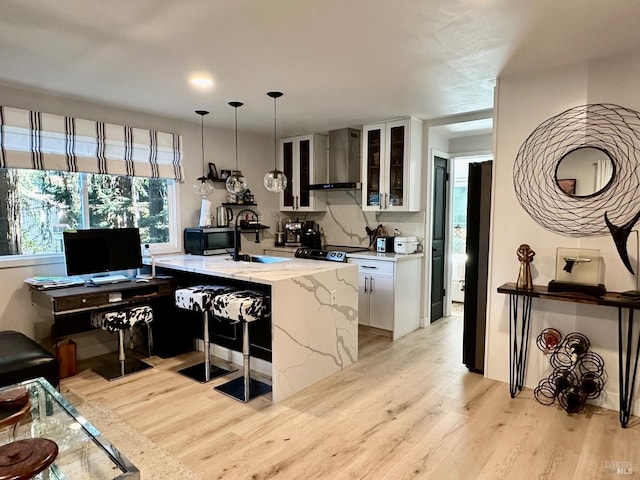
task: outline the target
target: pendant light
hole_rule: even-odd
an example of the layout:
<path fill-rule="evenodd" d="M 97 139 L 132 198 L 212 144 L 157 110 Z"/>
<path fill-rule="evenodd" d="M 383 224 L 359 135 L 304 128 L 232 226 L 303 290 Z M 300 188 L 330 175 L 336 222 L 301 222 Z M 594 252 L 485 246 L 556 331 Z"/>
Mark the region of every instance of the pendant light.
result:
<path fill-rule="evenodd" d="M 277 126 L 276 121 L 277 117 L 276 106 L 276 99 L 284 95 L 282 92 L 271 91 L 266 94 L 273 99 L 274 103 L 274 169 L 268 172 L 264 177 L 264 185 L 267 190 L 274 193 L 278 193 L 284 191 L 287 186 L 287 177 L 282 171 L 277 168 L 277 148 L 278 144 L 277 137 Z"/>
<path fill-rule="evenodd" d="M 247 181 L 238 168 L 238 138 L 237 115 L 237 111 L 238 107 L 243 106 L 242 102 L 233 101 L 228 104 L 235 108 L 235 170 L 233 170 L 231 175 L 226 180 L 226 188 L 229 193 L 237 195 L 241 195 L 245 193 L 248 187 Z"/>
<path fill-rule="evenodd" d="M 204 138 L 204 127 L 203 122 L 204 116 L 209 114 L 209 112 L 204 110 L 196 110 L 195 113 L 201 116 L 201 144 L 202 166 L 202 176 L 196 179 L 193 185 L 194 191 L 204 199 L 211 194 L 214 188 L 212 183 L 208 177 L 205 170 Z"/>

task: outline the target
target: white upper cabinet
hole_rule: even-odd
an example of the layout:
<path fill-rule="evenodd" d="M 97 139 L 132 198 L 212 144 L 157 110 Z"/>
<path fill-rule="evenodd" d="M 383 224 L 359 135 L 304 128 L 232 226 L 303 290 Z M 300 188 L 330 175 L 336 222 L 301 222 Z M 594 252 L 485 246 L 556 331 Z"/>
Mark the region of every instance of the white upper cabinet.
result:
<path fill-rule="evenodd" d="M 309 211 L 326 211 L 325 192 L 308 190 L 309 185 L 326 181 L 327 175 L 328 136 L 316 134 L 305 135 L 280 139 L 280 167 L 287 177 L 287 188 L 280 195 L 280 211 L 287 211 L 302 212 Z"/>
<path fill-rule="evenodd" d="M 420 211 L 422 147 L 422 121 L 414 118 L 407 118 L 364 126 L 362 135 L 363 155 L 361 179 L 362 183 L 362 209 L 368 211 Z"/>

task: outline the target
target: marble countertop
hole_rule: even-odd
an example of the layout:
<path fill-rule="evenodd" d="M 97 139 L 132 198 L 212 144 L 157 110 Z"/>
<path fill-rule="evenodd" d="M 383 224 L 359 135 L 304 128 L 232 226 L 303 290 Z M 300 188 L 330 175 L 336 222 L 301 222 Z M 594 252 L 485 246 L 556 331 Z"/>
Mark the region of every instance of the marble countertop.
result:
<path fill-rule="evenodd" d="M 274 263 L 260 263 L 240 261 L 235 263 L 228 255 L 201 256 L 186 254 L 168 254 L 166 255 L 154 255 L 155 264 L 157 268 L 167 268 L 185 272 L 196 273 L 272 285 L 280 281 L 302 277 L 324 272 L 328 272 L 357 267 L 353 264 L 282 257 L 282 261 Z M 145 264 L 150 264 L 149 259 L 143 259 Z"/>
<path fill-rule="evenodd" d="M 393 262 L 398 262 L 418 258 L 424 257 L 424 253 L 420 252 L 409 254 L 386 253 L 382 253 L 371 251 L 364 252 L 359 252 L 351 253 L 347 254 L 347 258 L 377 260 Z"/>

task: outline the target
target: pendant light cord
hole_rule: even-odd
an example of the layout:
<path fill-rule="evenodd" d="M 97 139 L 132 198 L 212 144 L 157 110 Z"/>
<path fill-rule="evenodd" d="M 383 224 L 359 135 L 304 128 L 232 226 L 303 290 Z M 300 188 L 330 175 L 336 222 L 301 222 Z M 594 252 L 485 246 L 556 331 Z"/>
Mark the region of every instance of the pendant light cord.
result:
<path fill-rule="evenodd" d="M 237 106 L 234 107 L 235 115 L 235 166 L 236 166 L 235 170 L 238 171 L 238 138 L 237 117 Z"/>
<path fill-rule="evenodd" d="M 204 143 L 204 128 L 203 123 L 204 115 L 201 115 L 201 146 L 202 166 L 202 177 L 204 178 L 206 177 L 205 172 L 205 164 Z"/>
<path fill-rule="evenodd" d="M 277 97 L 274 96 L 274 170 L 277 170 L 277 122 L 276 124 L 277 114 L 276 109 Z"/>

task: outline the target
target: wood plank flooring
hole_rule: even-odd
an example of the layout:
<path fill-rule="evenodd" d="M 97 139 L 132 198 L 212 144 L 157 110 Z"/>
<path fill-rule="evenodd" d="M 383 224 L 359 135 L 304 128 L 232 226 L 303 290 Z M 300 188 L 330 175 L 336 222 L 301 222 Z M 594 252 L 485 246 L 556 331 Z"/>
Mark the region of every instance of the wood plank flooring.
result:
<path fill-rule="evenodd" d="M 151 358 L 155 368 L 110 383 L 88 370 L 62 381 L 61 392 L 69 388 L 105 405 L 205 479 L 439 479 L 591 479 L 640 478 L 640 419 L 633 417 L 627 429 L 620 429 L 617 412 L 591 407 L 586 413 L 568 416 L 560 407 L 538 405 L 530 390 L 524 390 L 515 400 L 509 397 L 508 385 L 468 372 L 461 363 L 462 318 L 450 316 L 394 342 L 378 335 L 360 334 L 360 362 L 274 406 L 266 396 L 243 405 L 211 389 L 221 378 L 203 386 L 176 373 L 178 369 L 201 360 L 197 352 L 170 359 Z M 627 468 L 625 476 L 617 468 Z"/>

